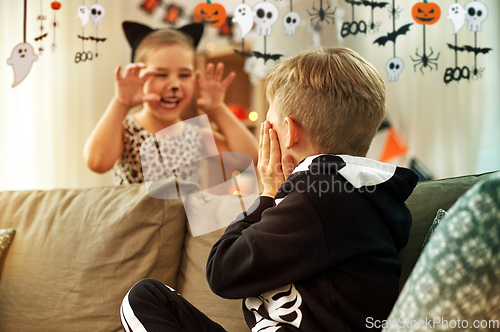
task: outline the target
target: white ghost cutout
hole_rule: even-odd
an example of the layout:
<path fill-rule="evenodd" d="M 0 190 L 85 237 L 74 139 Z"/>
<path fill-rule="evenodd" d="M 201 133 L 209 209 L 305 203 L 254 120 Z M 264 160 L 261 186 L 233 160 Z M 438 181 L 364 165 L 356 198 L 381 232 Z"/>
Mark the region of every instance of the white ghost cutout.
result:
<path fill-rule="evenodd" d="M 254 22 L 254 18 L 255 14 L 250 6 L 246 4 L 241 4 L 235 7 L 234 16 L 231 22 L 237 23 L 241 30 L 241 38 L 244 38 L 251 30 L 253 26 Z"/>
<path fill-rule="evenodd" d="M 465 22 L 465 10 L 461 4 L 457 3 L 454 3 L 449 6 L 447 19 L 452 21 L 455 31 L 454 29 L 454 34 L 456 34 L 463 26 Z"/>
<path fill-rule="evenodd" d="M 272 33 L 272 26 L 278 21 L 279 14 L 277 7 L 273 4 L 269 2 L 259 2 L 253 6 L 253 10 L 255 14 L 254 20 L 257 25 L 256 30 L 258 35 L 265 36 L 270 36 Z"/>
<path fill-rule="evenodd" d="M 89 9 L 90 13 L 90 17 L 92 20 L 92 24 L 95 26 L 100 26 L 101 21 L 105 15 L 105 11 L 104 7 L 98 4 L 93 4 Z"/>
<path fill-rule="evenodd" d="M 85 6 L 81 6 L 78 8 L 78 12 L 77 17 L 80 18 L 80 19 L 82 23 L 82 28 L 88 23 L 90 15 L 90 10 Z"/>
<path fill-rule="evenodd" d="M 290 36 L 295 35 L 295 31 L 296 29 L 299 25 L 301 21 L 300 15 L 297 12 L 291 11 L 284 16 L 283 20 L 283 24 L 285 28 L 285 34 L 286 36 Z"/>
<path fill-rule="evenodd" d="M 404 63 L 402 59 L 397 57 L 396 57 L 389 59 L 389 60 L 386 65 L 386 70 L 388 74 L 388 81 L 390 82 L 394 82 L 398 80 L 399 78 L 399 74 L 403 71 L 404 67 Z"/>
<path fill-rule="evenodd" d="M 482 28 L 482 24 L 486 19 L 488 15 L 488 10 L 486 6 L 482 3 L 478 1 L 473 1 L 466 4 L 464 8 L 465 10 L 465 18 L 468 23 L 468 29 L 473 32 L 480 32 Z"/>
<path fill-rule="evenodd" d="M 38 57 L 35 53 L 31 45 L 27 43 L 19 43 L 13 50 L 11 56 L 12 57 L 7 60 L 7 64 L 12 66 L 14 71 L 14 81 L 12 87 L 14 87 L 24 80 L 24 79 L 28 74 L 32 66 L 32 63 L 38 59 Z"/>

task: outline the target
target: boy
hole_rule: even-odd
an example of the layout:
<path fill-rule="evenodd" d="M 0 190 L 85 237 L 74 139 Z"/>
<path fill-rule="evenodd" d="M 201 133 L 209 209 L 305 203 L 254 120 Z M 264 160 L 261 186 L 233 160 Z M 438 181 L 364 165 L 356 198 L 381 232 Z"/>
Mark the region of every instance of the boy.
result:
<path fill-rule="evenodd" d="M 363 158 L 384 116 L 385 92 L 383 81 L 375 68 L 353 51 L 345 48 L 315 48 L 281 62 L 270 74 L 266 83 L 266 95 L 270 105 L 267 117 L 261 128 L 258 167 L 264 191 L 245 215 L 239 215 L 213 247 L 207 263 L 207 278 L 212 290 L 223 298 L 242 298 L 245 318 L 252 332 L 289 331 L 339 331 L 368 330 L 367 321 L 386 319 L 398 295 L 398 283 L 401 267 L 397 252 L 407 244 L 412 216 L 404 203 L 418 181 L 413 171 Z M 186 310 L 161 323 L 181 325 L 188 315 L 200 325 L 184 330 L 225 331 L 184 301 L 176 299 Z M 183 299 L 164 287 L 146 282 L 147 292 L 134 291 L 150 298 L 149 294 L 161 292 L 164 303 L 171 303 L 173 297 Z M 174 316 L 163 303 L 163 311 L 155 316 Z"/>

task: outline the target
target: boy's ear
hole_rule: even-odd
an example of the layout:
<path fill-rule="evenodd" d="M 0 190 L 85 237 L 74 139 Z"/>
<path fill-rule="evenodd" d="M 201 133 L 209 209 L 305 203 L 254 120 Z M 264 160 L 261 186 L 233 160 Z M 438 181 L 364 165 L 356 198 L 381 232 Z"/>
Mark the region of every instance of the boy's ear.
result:
<path fill-rule="evenodd" d="M 298 125 L 292 118 L 288 117 L 285 118 L 285 122 L 287 129 L 287 136 L 285 148 L 289 149 L 295 145 L 299 140 L 299 130 Z"/>

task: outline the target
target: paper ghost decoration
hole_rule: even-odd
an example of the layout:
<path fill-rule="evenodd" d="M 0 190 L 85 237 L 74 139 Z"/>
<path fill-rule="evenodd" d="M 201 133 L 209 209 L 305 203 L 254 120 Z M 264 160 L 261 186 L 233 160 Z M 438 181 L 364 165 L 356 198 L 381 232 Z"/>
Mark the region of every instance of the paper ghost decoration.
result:
<path fill-rule="evenodd" d="M 32 66 L 32 63 L 38 59 L 38 57 L 35 53 L 31 45 L 27 43 L 19 43 L 13 50 L 11 56 L 12 57 L 7 60 L 7 64 L 12 66 L 14 71 L 14 81 L 12 87 L 14 87 L 24 80 L 24 79 L 28 74 Z"/>
<path fill-rule="evenodd" d="M 244 38 L 251 30 L 253 26 L 254 22 L 254 18 L 255 14 L 250 6 L 246 4 L 241 4 L 235 7 L 234 16 L 232 22 L 238 24 L 241 30 L 241 38 Z"/>
<path fill-rule="evenodd" d="M 88 23 L 90 15 L 90 10 L 85 6 L 81 6 L 78 8 L 78 12 L 77 17 L 80 18 L 80 19 L 82 23 L 82 28 Z"/>
<path fill-rule="evenodd" d="M 255 22 L 257 26 L 256 30 L 258 35 L 265 36 L 270 36 L 272 33 L 272 27 L 277 21 L 279 16 L 279 12 L 277 8 L 274 4 L 267 2 L 259 2 L 253 6 L 253 10 L 255 13 Z"/>
<path fill-rule="evenodd" d="M 478 1 L 473 1 L 466 4 L 464 8 L 465 10 L 465 19 L 468 23 L 468 29 L 473 32 L 480 32 L 482 28 L 482 24 L 486 19 L 488 15 L 488 10 L 486 6 L 482 3 Z"/>
<path fill-rule="evenodd" d="M 447 19 L 452 21 L 455 31 L 454 29 L 454 34 L 457 34 L 458 32 L 463 26 L 465 22 L 465 10 L 461 4 L 457 3 L 452 3 L 448 9 L 448 14 Z"/>

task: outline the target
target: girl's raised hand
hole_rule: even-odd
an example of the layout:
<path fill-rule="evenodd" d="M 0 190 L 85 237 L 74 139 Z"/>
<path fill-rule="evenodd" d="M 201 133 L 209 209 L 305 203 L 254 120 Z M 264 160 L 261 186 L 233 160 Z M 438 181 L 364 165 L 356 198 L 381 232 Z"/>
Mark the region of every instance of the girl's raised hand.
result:
<path fill-rule="evenodd" d="M 214 64 L 211 63 L 207 64 L 205 78 L 202 78 L 199 71 L 196 72 L 196 82 L 199 96 L 197 102 L 198 107 L 199 107 L 209 115 L 217 111 L 224 103 L 225 94 L 228 87 L 232 82 L 236 75 L 235 71 L 230 73 L 222 80 L 224 69 L 224 63 L 219 62 L 214 71 Z"/>
<path fill-rule="evenodd" d="M 131 108 L 140 104 L 145 101 L 159 101 L 161 96 L 153 95 L 149 95 L 145 96 L 143 93 L 143 86 L 148 79 L 157 73 L 154 71 L 149 71 L 141 75 L 141 70 L 145 69 L 147 65 L 140 63 L 126 65 L 123 76 L 121 73 L 121 66 L 118 65 L 115 70 L 115 100 L 119 103 L 128 108 Z"/>

